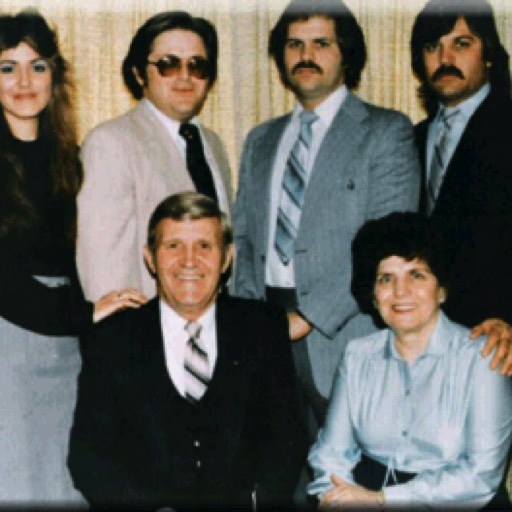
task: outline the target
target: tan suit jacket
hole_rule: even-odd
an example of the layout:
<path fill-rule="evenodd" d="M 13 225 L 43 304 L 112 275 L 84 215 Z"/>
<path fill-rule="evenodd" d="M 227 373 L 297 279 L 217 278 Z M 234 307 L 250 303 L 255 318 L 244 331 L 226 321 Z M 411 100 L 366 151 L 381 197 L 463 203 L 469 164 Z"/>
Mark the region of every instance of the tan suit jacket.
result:
<path fill-rule="evenodd" d="M 142 101 L 136 107 L 120 117 L 106 122 L 93 129 L 84 142 L 81 154 L 84 170 L 84 182 L 78 197 L 78 220 L 77 263 L 79 274 L 85 295 L 89 300 L 95 301 L 111 290 L 129 287 L 137 288 L 151 298 L 156 292 L 155 283 L 143 262 L 143 252 L 150 215 L 161 200 L 172 194 L 195 189 L 178 149 L 162 123 L 158 119 L 146 101 Z M 231 201 L 231 196 L 228 158 L 224 147 L 218 136 L 212 131 L 201 127 L 206 156 L 212 168 L 212 172 L 221 178 L 224 188 L 223 194 Z"/>

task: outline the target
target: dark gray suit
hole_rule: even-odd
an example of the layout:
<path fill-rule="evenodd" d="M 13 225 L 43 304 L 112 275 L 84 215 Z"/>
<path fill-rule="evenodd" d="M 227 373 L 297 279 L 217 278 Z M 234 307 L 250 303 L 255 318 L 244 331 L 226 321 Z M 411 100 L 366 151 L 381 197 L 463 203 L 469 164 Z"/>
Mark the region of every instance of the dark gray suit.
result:
<path fill-rule="evenodd" d="M 306 342 L 315 389 L 325 398 L 329 396 L 336 365 L 347 341 L 375 330 L 371 319 L 361 313 L 350 291 L 351 279 L 351 244 L 354 234 L 367 219 L 379 217 L 396 210 L 413 210 L 417 208 L 420 178 L 418 160 L 414 145 L 412 125 L 404 115 L 364 103 L 350 92 L 332 122 L 321 145 L 312 169 L 296 244 L 295 272 L 298 309 L 314 327 Z M 268 241 L 271 174 L 279 141 L 290 119 L 288 115 L 267 122 L 253 129 L 246 141 L 241 163 L 239 187 L 234 209 L 235 244 L 237 249 L 235 268 L 235 294 L 245 297 L 265 298 L 265 265 Z"/>

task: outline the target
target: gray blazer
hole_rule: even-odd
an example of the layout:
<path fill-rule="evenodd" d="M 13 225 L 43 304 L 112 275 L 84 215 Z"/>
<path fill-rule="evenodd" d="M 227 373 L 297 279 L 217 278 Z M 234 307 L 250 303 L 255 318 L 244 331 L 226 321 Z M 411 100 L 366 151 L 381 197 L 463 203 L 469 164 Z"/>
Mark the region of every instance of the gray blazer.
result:
<path fill-rule="evenodd" d="M 420 183 L 419 163 L 414 144 L 412 125 L 406 116 L 396 112 L 368 105 L 349 93 L 326 134 L 315 160 L 306 195 L 296 246 L 295 258 L 296 286 L 299 310 L 315 328 L 306 340 L 315 386 L 322 396 L 329 397 L 336 365 L 347 341 L 376 330 L 369 316 L 361 314 L 351 292 L 351 242 L 359 227 L 368 219 L 380 217 L 392 211 L 417 209 Z M 271 173 L 279 141 L 291 116 L 287 115 L 267 122 L 253 129 L 246 140 L 241 163 L 239 189 L 234 208 L 235 241 L 237 250 L 235 268 L 235 293 L 239 296 L 265 298 L 265 264 L 268 240 Z"/>
<path fill-rule="evenodd" d="M 85 179 L 78 197 L 78 223 L 77 262 L 79 274 L 86 298 L 95 301 L 109 291 L 126 287 L 135 287 L 150 297 L 156 295 L 155 283 L 146 268 L 143 259 L 143 249 L 146 239 L 148 221 L 153 210 L 161 200 L 172 194 L 195 189 L 178 148 L 144 100 L 124 115 L 99 125 L 86 138 L 81 153 L 84 169 Z M 218 136 L 202 126 L 201 131 L 206 142 L 205 153 L 214 173 L 221 177 L 229 201 L 231 196 L 228 158 L 224 147 Z"/>

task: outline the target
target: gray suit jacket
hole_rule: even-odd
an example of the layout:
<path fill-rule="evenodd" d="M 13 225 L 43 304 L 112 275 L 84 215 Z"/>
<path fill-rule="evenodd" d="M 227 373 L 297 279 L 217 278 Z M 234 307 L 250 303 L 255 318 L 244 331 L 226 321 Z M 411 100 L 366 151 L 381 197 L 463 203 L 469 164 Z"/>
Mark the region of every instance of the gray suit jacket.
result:
<path fill-rule="evenodd" d="M 85 180 L 78 197 L 78 223 L 77 262 L 79 274 L 86 297 L 94 301 L 109 291 L 126 287 L 135 287 L 150 297 L 154 296 L 156 291 L 154 281 L 145 267 L 142 254 L 146 238 L 148 221 L 153 210 L 160 201 L 171 194 L 195 189 L 183 160 L 165 128 L 144 101 L 123 115 L 99 125 L 86 137 L 81 154 L 84 168 Z M 203 127 L 201 131 L 206 142 L 205 153 L 214 173 L 221 177 L 229 201 L 230 195 L 229 163 L 223 144 L 214 132 Z"/>
<path fill-rule="evenodd" d="M 399 113 L 365 104 L 350 92 L 326 134 L 315 160 L 306 195 L 296 246 L 295 259 L 296 287 L 299 310 L 315 328 L 306 340 L 315 385 L 322 396 L 329 397 L 333 377 L 338 360 L 347 341 L 376 330 L 370 318 L 361 314 L 351 292 L 351 242 L 358 229 L 366 220 L 380 217 L 395 210 L 413 210 L 417 208 L 420 183 L 419 165 L 414 143 L 412 126 L 407 117 Z M 265 294 L 265 265 L 268 241 L 271 174 L 279 140 L 290 119 L 289 115 L 271 120 L 255 128 L 247 137 L 241 163 L 239 189 L 234 208 L 235 239 L 237 250 L 235 269 L 235 293 L 240 296 L 263 298 Z"/>

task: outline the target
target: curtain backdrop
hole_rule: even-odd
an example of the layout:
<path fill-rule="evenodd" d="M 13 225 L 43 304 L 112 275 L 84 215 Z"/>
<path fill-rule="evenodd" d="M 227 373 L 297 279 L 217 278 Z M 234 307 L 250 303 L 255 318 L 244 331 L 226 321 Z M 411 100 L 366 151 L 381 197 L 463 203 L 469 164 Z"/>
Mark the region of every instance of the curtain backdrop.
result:
<path fill-rule="evenodd" d="M 215 24 L 220 35 L 219 76 L 201 115 L 203 122 L 218 132 L 226 143 L 233 171 L 233 186 L 236 187 L 237 168 L 244 138 L 250 128 L 260 122 L 288 111 L 293 106 L 293 96 L 283 89 L 274 66 L 267 56 L 268 33 L 289 0 L 4 0 L 0 0 L 0 13 L 15 13 L 24 8 L 31 7 L 38 9 L 58 31 L 64 55 L 73 65 L 76 84 L 76 100 L 80 140 L 96 124 L 125 112 L 133 103 L 122 82 L 120 68 L 130 41 L 136 30 L 148 17 L 160 11 L 182 9 L 207 18 Z M 411 73 L 409 46 L 410 31 L 414 18 L 427 0 L 346 0 L 364 30 L 368 51 L 368 60 L 357 94 L 369 102 L 403 111 L 416 123 L 424 116 L 414 92 L 417 84 Z M 508 52 L 512 53 L 512 0 L 489 0 L 495 11 L 500 33 Z M 512 486 L 512 470 L 508 477 L 509 490 Z"/>
<path fill-rule="evenodd" d="M 293 106 L 293 96 L 282 87 L 274 66 L 267 56 L 268 33 L 289 0 L 16 0 L 0 0 L 0 12 L 13 13 L 29 6 L 37 8 L 58 30 L 64 54 L 73 66 L 76 82 L 76 98 L 80 140 L 96 124 L 126 111 L 133 103 L 122 82 L 120 67 L 134 32 L 148 17 L 163 10 L 182 9 L 207 18 L 217 26 L 220 43 L 219 76 L 201 115 L 203 122 L 218 132 L 226 143 L 233 171 L 233 185 L 236 186 L 236 172 L 244 138 L 250 128 L 261 121 L 288 111 Z M 368 49 L 368 60 L 357 94 L 369 102 L 403 111 L 415 122 L 424 117 L 415 94 L 416 82 L 411 73 L 409 46 L 410 29 L 415 16 L 426 0 L 345 0 L 363 27 Z M 512 0 L 492 0 L 500 32 L 508 51 L 512 53 L 512 31 L 505 29 L 512 26 Z"/>

